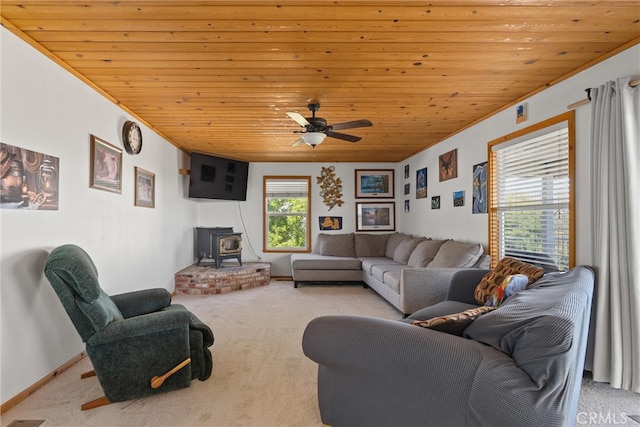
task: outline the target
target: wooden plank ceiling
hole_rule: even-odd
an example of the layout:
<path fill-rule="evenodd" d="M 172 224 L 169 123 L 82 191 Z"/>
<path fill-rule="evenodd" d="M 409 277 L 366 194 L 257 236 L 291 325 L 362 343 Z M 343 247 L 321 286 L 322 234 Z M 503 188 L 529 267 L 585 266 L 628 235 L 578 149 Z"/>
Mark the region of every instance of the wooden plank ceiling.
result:
<path fill-rule="evenodd" d="M 248 161 L 399 162 L 526 96 L 560 80 L 626 46 L 639 43 L 639 1 L 497 0 L 450 1 L 268 1 L 161 1 L 93 1 L 0 0 L 3 25 L 60 62 L 180 148 Z M 357 144 L 330 138 L 315 148 L 305 145 L 292 147 L 301 128 L 285 114 L 295 110 L 309 118 L 307 104 L 315 99 L 322 105 L 317 115 L 332 123 L 368 118 L 374 126 L 340 131 L 362 137 Z M 567 104 L 584 97 L 578 92 Z"/>

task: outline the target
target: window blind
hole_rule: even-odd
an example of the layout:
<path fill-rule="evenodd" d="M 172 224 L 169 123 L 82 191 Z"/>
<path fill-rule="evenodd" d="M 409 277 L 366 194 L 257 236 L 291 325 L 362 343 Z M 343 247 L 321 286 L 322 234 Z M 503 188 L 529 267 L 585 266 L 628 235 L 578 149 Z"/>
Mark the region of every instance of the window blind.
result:
<path fill-rule="evenodd" d="M 546 271 L 565 271 L 569 269 L 570 253 L 570 201 L 571 197 L 568 130 L 566 123 L 563 127 L 514 143 L 506 143 L 493 146 L 492 201 L 492 227 L 492 239 L 496 239 L 499 259 L 508 256 L 530 263 L 542 266 Z"/>

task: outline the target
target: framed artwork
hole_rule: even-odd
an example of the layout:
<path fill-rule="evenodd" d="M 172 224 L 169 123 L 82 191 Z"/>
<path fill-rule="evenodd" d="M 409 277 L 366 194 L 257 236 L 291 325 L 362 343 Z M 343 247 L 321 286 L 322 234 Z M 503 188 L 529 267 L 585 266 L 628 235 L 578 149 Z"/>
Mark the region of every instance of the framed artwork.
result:
<path fill-rule="evenodd" d="M 334 216 L 324 216 L 319 218 L 319 226 L 320 230 L 342 230 L 342 217 Z"/>
<path fill-rule="evenodd" d="M 450 151 L 439 156 L 439 181 L 443 181 L 458 177 L 457 176 L 457 149 L 455 149 Z"/>
<path fill-rule="evenodd" d="M 472 213 L 474 214 L 487 213 L 487 161 L 473 166 L 472 197 Z"/>
<path fill-rule="evenodd" d="M 519 104 L 516 109 L 516 123 L 518 124 L 523 122 L 527 120 L 527 103 L 522 103 L 524 104 Z"/>
<path fill-rule="evenodd" d="M 404 166 L 404 178 L 407 179 L 410 177 L 410 168 L 409 164 L 408 164 Z"/>
<path fill-rule="evenodd" d="M 411 212 L 410 211 L 410 200 L 408 199 L 404 201 L 404 211 L 407 213 Z"/>
<path fill-rule="evenodd" d="M 58 210 L 59 170 L 59 158 L 46 154 L 7 144 L 0 143 L 0 209 L 9 209 L 48 210 Z"/>
<path fill-rule="evenodd" d="M 121 193 L 122 187 L 122 150 L 91 134 L 90 139 L 90 187 L 98 189 L 117 193 Z"/>
<path fill-rule="evenodd" d="M 141 168 L 135 166 L 135 206 L 154 208 L 155 206 L 155 174 Z"/>
<path fill-rule="evenodd" d="M 431 209 L 440 209 L 440 196 L 433 196 L 431 199 Z"/>
<path fill-rule="evenodd" d="M 427 197 L 427 168 L 422 168 L 416 172 L 416 199 Z"/>
<path fill-rule="evenodd" d="M 356 191 L 355 198 L 394 198 L 394 170 L 368 170 L 356 169 L 355 174 Z"/>
<path fill-rule="evenodd" d="M 456 207 L 464 206 L 464 191 L 457 191 L 453 193 L 453 206 Z"/>
<path fill-rule="evenodd" d="M 404 185 L 404 195 L 409 195 L 410 193 L 410 183 L 408 183 Z"/>
<path fill-rule="evenodd" d="M 395 202 L 376 203 L 374 202 L 362 202 L 360 203 L 356 203 L 356 231 L 395 231 Z"/>

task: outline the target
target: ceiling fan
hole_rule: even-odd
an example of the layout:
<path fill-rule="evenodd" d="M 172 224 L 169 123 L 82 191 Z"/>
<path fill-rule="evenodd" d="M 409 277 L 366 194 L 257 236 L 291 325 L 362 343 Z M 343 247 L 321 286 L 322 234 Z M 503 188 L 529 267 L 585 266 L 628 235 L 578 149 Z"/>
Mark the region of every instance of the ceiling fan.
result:
<path fill-rule="evenodd" d="M 304 129 L 299 131 L 293 131 L 296 133 L 302 133 L 301 138 L 292 145 L 297 146 L 305 143 L 313 147 L 322 143 L 327 136 L 338 139 L 350 142 L 356 142 L 362 139 L 361 137 L 335 132 L 335 130 L 339 130 L 373 126 L 371 121 L 364 119 L 328 125 L 326 120 L 315 115 L 321 106 L 318 102 L 308 104 L 308 108 L 312 113 L 312 117 L 305 118 L 299 112 L 287 112 L 286 114 Z"/>

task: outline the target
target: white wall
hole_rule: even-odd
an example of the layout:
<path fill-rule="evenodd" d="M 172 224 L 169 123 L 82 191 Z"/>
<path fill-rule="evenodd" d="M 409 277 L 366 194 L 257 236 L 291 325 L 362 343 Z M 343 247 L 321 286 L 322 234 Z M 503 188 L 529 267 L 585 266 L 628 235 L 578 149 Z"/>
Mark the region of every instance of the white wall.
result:
<path fill-rule="evenodd" d="M 184 177 L 178 174 L 179 167 L 188 167 L 188 158 L 173 146 L 144 127 L 144 147 L 139 156 L 123 155 L 123 182 L 122 195 L 89 188 L 89 135 L 93 134 L 121 148 L 120 134 L 124 121 L 130 118 L 120 109 L 2 27 L 0 34 L 2 69 L 0 139 L 4 143 L 55 156 L 60 159 L 59 178 L 59 211 L 49 211 L 0 209 L 1 347 L 1 398 L 4 403 L 82 351 L 83 345 L 47 280 L 43 276 L 43 266 L 49 249 L 64 243 L 75 243 L 85 248 L 96 262 L 105 292 L 112 294 L 154 286 L 174 290 L 173 274 L 192 262 L 192 228 L 197 216 L 197 205 L 184 197 Z M 134 206 L 134 165 L 156 173 L 156 207 L 152 209 Z"/>
<path fill-rule="evenodd" d="M 198 226 L 222 226 L 233 227 L 235 232 L 243 232 L 243 261 L 252 261 L 259 260 L 271 263 L 271 271 L 273 276 L 291 276 L 289 253 L 264 253 L 262 236 L 263 214 L 263 177 L 271 175 L 311 176 L 311 195 L 312 199 L 311 214 L 312 244 L 319 231 L 318 218 L 322 216 L 339 216 L 343 218 L 343 229 L 338 231 L 323 231 L 327 233 L 345 233 L 354 232 L 356 227 L 356 201 L 382 201 L 369 199 L 355 199 L 355 169 L 393 169 L 397 166 L 393 163 L 339 163 L 335 164 L 321 163 L 251 163 L 249 170 L 247 202 L 202 201 L 198 203 Z M 336 177 L 342 179 L 344 205 L 336 206 L 329 210 L 319 195 L 320 187 L 316 178 L 321 175 L 322 167 L 334 166 Z M 311 147 L 303 146 L 300 150 L 311 150 Z M 402 207 L 396 205 L 396 216 Z M 315 149 L 322 149 L 321 145 Z"/>
<path fill-rule="evenodd" d="M 411 212 L 403 218 L 402 227 L 405 232 L 436 237 L 446 237 L 481 242 L 486 246 L 488 242 L 488 214 L 471 214 L 472 166 L 487 160 L 487 142 L 566 112 L 568 105 L 586 97 L 585 89 L 601 85 L 607 81 L 629 76 L 636 78 L 640 77 L 640 44 L 635 46 L 576 75 L 524 101 L 528 104 L 528 119 L 522 124 L 515 124 L 516 107 L 505 110 L 413 157 L 398 166 L 398 172 L 408 163 L 412 174 Z M 590 158 L 589 147 L 590 105 L 585 105 L 576 109 L 576 263 L 581 264 L 591 264 L 590 189 Z M 458 178 L 438 183 L 438 156 L 454 148 L 458 148 Z M 428 198 L 415 200 L 415 169 L 428 167 Z M 452 207 L 452 191 L 465 190 L 465 207 Z M 441 195 L 441 210 L 430 210 L 431 195 Z"/>

